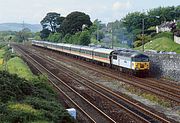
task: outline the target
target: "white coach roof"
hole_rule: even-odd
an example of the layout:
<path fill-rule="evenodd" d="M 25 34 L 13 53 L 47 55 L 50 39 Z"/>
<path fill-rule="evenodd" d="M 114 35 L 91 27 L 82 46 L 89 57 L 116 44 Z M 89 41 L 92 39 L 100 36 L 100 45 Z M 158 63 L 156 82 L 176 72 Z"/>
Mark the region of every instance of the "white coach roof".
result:
<path fill-rule="evenodd" d="M 96 48 L 98 49 L 94 49 L 94 52 L 102 53 L 109 54 L 113 51 L 115 50 L 111 49 L 101 48 Z"/>
<path fill-rule="evenodd" d="M 94 47 L 84 46 L 80 48 L 83 50 L 85 50 L 92 51 L 96 48 Z"/>

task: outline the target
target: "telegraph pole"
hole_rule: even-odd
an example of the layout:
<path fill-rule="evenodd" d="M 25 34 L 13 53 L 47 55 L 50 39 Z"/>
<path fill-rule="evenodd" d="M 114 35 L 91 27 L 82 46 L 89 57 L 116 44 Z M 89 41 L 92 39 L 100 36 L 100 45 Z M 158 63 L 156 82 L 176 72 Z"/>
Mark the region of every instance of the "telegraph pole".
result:
<path fill-rule="evenodd" d="M 113 39 L 114 41 L 113 36 L 113 22 L 112 24 L 112 28 L 111 26 L 112 30 L 112 50 L 114 46 L 113 47 L 114 44 Z"/>
<path fill-rule="evenodd" d="M 142 50 L 144 53 L 144 22 L 145 18 L 143 18 L 142 21 Z"/>
<path fill-rule="evenodd" d="M 22 29 L 22 34 L 23 44 L 24 46 L 24 38 L 25 40 L 24 36 L 24 33 L 25 25 L 23 20 Z"/>

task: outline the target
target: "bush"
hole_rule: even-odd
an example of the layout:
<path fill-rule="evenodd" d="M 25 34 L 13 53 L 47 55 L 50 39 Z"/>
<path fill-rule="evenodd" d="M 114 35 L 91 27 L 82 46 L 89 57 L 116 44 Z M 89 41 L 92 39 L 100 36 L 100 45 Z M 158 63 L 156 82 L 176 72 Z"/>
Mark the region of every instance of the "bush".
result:
<path fill-rule="evenodd" d="M 134 42 L 133 45 L 134 47 L 138 47 L 142 45 L 142 41 L 140 40 L 138 40 Z"/>
<path fill-rule="evenodd" d="M 133 45 L 134 47 L 138 47 L 142 45 L 142 36 L 141 35 L 137 35 L 136 37 L 136 41 L 134 41 Z M 151 36 L 149 35 L 144 35 L 144 44 L 150 41 L 151 40 Z"/>
<path fill-rule="evenodd" d="M 39 110 L 34 109 L 32 106 L 25 104 L 15 103 L 11 103 L 13 104 L 8 104 L 7 109 L 7 114 L 3 116 L 5 117 L 3 119 L 6 121 L 8 121 L 12 123 L 25 123 L 31 121 L 39 120 L 43 120 L 44 118 L 44 114 Z"/>
<path fill-rule="evenodd" d="M 55 94 L 54 90 L 53 90 L 51 85 L 48 84 L 48 80 L 46 76 L 44 75 L 39 75 L 41 76 L 34 77 L 31 81 L 32 85 L 34 86 L 35 90 L 32 94 L 33 96 L 44 99 L 49 100 L 50 100 L 54 99 L 56 95 Z"/>
<path fill-rule="evenodd" d="M 0 99 L 2 102 L 6 102 L 16 100 L 20 100 L 24 98 L 25 96 L 30 95 L 33 93 L 33 89 L 34 89 L 33 87 L 27 80 L 20 78 L 16 75 L 11 75 L 8 73 L 4 71 L 2 72 L 0 72 L 0 90 L 1 88 L 0 95 Z"/>
<path fill-rule="evenodd" d="M 41 99 L 34 97 L 29 97 L 23 102 L 33 106 L 34 108 L 42 111 L 48 119 L 48 120 L 56 122 L 72 122 L 73 119 L 71 119 L 68 113 L 66 113 L 68 112 L 64 110 L 60 104 L 55 101 L 49 101 L 42 99 Z"/>
<path fill-rule="evenodd" d="M 16 75 L 12 75 L 7 72 L 3 71 L 0 71 L 0 122 L 3 123 L 7 122 L 8 123 L 28 123 L 32 122 L 36 123 L 53 122 L 53 123 L 66 122 L 70 123 L 74 122 L 67 112 L 56 100 L 56 96 L 52 88 L 48 83 L 48 80 L 46 76 L 42 75 L 34 78 L 30 81 L 28 81 L 22 78 L 20 78 Z"/>

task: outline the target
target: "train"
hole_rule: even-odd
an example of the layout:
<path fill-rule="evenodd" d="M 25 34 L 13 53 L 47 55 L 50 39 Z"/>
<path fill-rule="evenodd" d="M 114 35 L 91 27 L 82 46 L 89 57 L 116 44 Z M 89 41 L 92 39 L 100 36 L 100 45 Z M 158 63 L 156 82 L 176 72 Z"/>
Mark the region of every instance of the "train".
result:
<path fill-rule="evenodd" d="M 97 63 L 100 63 L 104 65 L 109 66 L 113 68 L 119 69 L 121 71 L 128 71 L 128 73 L 131 73 L 135 75 L 141 76 L 148 75 L 149 71 L 150 65 L 149 57 L 146 55 L 135 50 L 127 49 L 117 49 L 117 50 L 105 48 L 78 45 L 69 44 L 61 43 L 55 43 L 44 41 L 42 41 L 32 40 L 32 45 L 49 49 L 61 52 L 78 57 L 78 58 L 82 58 L 93 61 Z"/>

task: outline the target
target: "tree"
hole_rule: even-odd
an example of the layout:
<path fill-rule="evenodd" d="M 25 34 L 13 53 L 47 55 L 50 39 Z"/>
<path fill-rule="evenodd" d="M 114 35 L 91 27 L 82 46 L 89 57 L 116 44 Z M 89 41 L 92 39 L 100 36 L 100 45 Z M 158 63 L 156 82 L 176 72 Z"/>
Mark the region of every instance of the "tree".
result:
<path fill-rule="evenodd" d="M 91 37 L 89 32 L 88 31 L 84 31 L 82 32 L 81 33 L 79 39 L 79 40 L 80 45 L 86 45 L 90 44 L 91 40 Z"/>
<path fill-rule="evenodd" d="M 62 38 L 62 34 L 60 33 L 53 33 L 55 34 L 51 33 L 47 39 L 48 41 L 53 42 L 57 42 L 55 43 L 60 42 L 61 42 Z"/>
<path fill-rule="evenodd" d="M 60 27 L 61 29 L 61 25 L 65 18 L 66 17 L 60 17 L 58 18 L 57 19 L 57 23 L 58 27 L 56 27 L 56 31 L 59 32 L 61 32 Z"/>
<path fill-rule="evenodd" d="M 36 40 L 41 40 L 40 33 L 41 32 L 36 32 L 35 34 L 34 32 L 34 37 L 32 37 Z"/>
<path fill-rule="evenodd" d="M 135 12 L 134 13 L 130 13 L 127 15 L 126 16 L 126 17 L 122 19 L 123 24 L 127 29 L 128 32 L 131 32 L 135 29 L 141 29 L 142 27 L 142 19 L 146 17 L 145 13 Z"/>
<path fill-rule="evenodd" d="M 47 13 L 47 14 L 40 23 L 41 23 L 41 24 L 43 28 L 44 29 L 48 29 L 53 33 L 58 32 L 56 30 L 62 22 L 63 20 L 64 19 L 60 18 L 60 14 L 53 12 L 49 12 L 51 13 Z"/>
<path fill-rule="evenodd" d="M 20 42 L 27 41 L 28 39 L 28 38 L 32 37 L 32 34 L 30 29 L 26 28 L 25 28 L 23 29 L 21 30 L 23 31 L 16 32 L 15 37 L 13 37 L 15 41 Z"/>
<path fill-rule="evenodd" d="M 45 28 L 45 30 L 44 28 L 41 32 L 40 30 L 40 35 L 41 39 L 45 39 L 48 38 L 48 37 L 51 32 L 50 30 Z"/>
<path fill-rule="evenodd" d="M 86 13 L 79 12 L 75 11 L 77 12 L 73 12 L 68 15 L 67 16 L 62 23 L 60 29 L 63 33 L 65 35 L 69 33 L 70 34 L 75 34 L 77 32 L 82 31 L 82 26 L 85 25 L 88 27 L 90 27 L 92 25 L 92 21 L 91 23 L 89 15 L 84 14 Z"/>

